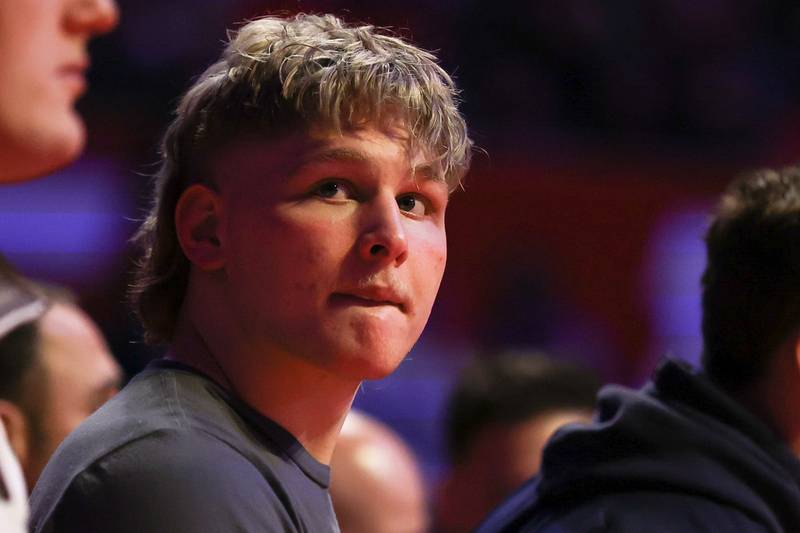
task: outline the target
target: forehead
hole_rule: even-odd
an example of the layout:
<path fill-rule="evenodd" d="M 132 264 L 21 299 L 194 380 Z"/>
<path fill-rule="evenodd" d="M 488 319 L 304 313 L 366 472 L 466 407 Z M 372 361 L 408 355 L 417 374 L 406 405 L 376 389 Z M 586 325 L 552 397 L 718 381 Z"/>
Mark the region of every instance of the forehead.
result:
<path fill-rule="evenodd" d="M 257 174 L 260 178 L 291 176 L 305 166 L 344 163 L 364 165 L 379 164 L 388 160 L 407 165 L 409 171 L 420 179 L 432 179 L 444 181 L 431 163 L 430 151 L 418 146 L 411 138 L 407 128 L 401 123 L 396 122 L 388 125 L 367 124 L 338 131 L 331 128 L 319 126 L 269 139 L 252 135 L 241 138 L 224 147 L 210 163 L 211 174 L 217 178 L 228 179 L 245 174 Z"/>
<path fill-rule="evenodd" d="M 68 304 L 55 303 L 43 316 L 40 323 L 40 329 L 42 341 L 42 353 L 47 365 L 53 369 L 58 368 L 82 368 L 85 372 L 93 369 L 100 360 L 105 367 L 105 359 L 110 359 L 107 346 L 100 332 L 91 319 L 78 308 Z"/>

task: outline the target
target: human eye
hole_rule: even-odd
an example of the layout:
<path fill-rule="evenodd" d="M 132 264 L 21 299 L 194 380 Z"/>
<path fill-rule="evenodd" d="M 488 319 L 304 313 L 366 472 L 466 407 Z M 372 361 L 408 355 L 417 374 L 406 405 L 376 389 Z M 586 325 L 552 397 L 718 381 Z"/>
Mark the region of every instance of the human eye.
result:
<path fill-rule="evenodd" d="M 343 200 L 353 198 L 353 193 L 352 188 L 346 183 L 340 180 L 327 180 L 316 185 L 312 192 L 316 196 L 324 199 L 339 200 Z"/>
<path fill-rule="evenodd" d="M 429 208 L 428 203 L 422 195 L 414 193 L 416 194 L 407 194 L 397 197 L 397 203 L 401 211 L 407 212 L 414 215 L 423 216 L 429 214 Z"/>

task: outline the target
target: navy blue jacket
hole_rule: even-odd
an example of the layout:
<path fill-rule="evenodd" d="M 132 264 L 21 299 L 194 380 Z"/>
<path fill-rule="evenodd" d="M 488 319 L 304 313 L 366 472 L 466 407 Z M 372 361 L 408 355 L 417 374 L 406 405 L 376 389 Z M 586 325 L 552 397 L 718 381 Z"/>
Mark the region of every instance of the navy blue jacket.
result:
<path fill-rule="evenodd" d="M 652 382 L 639 391 L 614 386 L 606 387 L 599 396 L 595 423 L 583 426 L 568 426 L 558 432 L 545 449 L 541 473 L 522 488 L 481 526 L 479 533 L 550 532 L 800 532 L 800 463 L 789 447 L 772 430 L 702 375 L 675 361 L 667 360 L 661 365 Z"/>

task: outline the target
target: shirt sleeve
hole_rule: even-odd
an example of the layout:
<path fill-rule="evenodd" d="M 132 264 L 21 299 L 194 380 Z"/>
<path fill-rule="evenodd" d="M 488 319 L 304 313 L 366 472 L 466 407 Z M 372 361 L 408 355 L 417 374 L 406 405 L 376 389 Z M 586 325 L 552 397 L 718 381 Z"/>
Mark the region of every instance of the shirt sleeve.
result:
<path fill-rule="evenodd" d="M 296 522 L 285 504 L 285 495 L 281 494 L 280 480 L 272 480 L 238 452 L 216 439 L 201 434 L 188 445 L 185 438 L 177 440 L 168 435 L 133 442 L 99 460 L 75 477 L 49 517 L 43 531 L 63 533 L 115 532 L 122 533 L 218 533 L 241 532 L 287 532 L 298 531 Z"/>

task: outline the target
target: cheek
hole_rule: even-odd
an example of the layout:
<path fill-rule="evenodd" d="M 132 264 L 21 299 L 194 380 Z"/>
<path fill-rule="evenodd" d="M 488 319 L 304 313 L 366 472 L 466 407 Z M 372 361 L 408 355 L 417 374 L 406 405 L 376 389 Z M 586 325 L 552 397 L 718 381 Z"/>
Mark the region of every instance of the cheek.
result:
<path fill-rule="evenodd" d="M 434 232 L 425 235 L 426 239 L 418 239 L 413 267 L 413 287 L 418 308 L 417 319 L 422 321 L 422 327 L 426 322 L 434 303 L 444 273 L 447 256 L 447 247 L 444 232 Z"/>
<path fill-rule="evenodd" d="M 313 222 L 300 225 L 288 225 L 285 230 L 276 248 L 287 250 L 288 254 L 287 260 L 284 265 L 290 272 L 305 280 L 306 284 L 325 281 L 330 273 L 334 272 L 344 256 L 348 248 L 345 237 L 346 231 L 337 227 L 337 225 Z"/>
<path fill-rule="evenodd" d="M 343 237 L 346 231 L 337 231 L 336 225 L 310 222 L 299 224 L 292 220 L 285 220 L 278 217 L 272 217 L 259 224 L 249 224 L 250 231 L 239 232 L 234 238 L 236 242 L 233 252 L 234 261 L 240 263 L 240 269 L 245 272 L 248 279 L 246 285 L 257 290 L 262 297 L 275 298 L 280 305 L 292 308 L 299 306 L 313 295 L 318 294 L 334 282 L 348 246 Z"/>
<path fill-rule="evenodd" d="M 418 275 L 423 276 L 423 282 L 429 287 L 438 288 L 440 283 L 445 269 L 447 256 L 447 246 L 446 237 L 443 231 L 426 234 L 425 238 L 420 240 L 419 253 Z"/>

